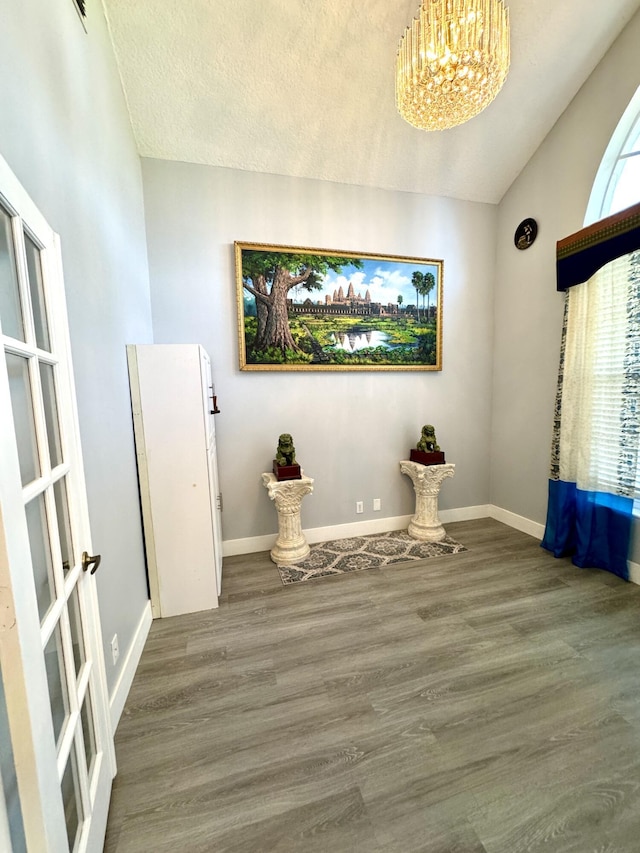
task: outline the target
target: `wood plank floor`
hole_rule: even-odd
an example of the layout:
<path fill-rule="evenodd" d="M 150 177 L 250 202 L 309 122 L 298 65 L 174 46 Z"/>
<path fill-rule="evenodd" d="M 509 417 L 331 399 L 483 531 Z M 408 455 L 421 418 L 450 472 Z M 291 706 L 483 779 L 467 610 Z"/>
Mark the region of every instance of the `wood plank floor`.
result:
<path fill-rule="evenodd" d="M 377 853 L 637 853 L 640 849 L 640 588 L 598 570 L 581 570 L 544 552 L 535 539 L 489 519 L 447 525 L 447 532 L 470 549 L 460 554 L 283 587 L 267 553 L 225 559 L 222 604 L 218 610 L 154 622 L 116 737 L 117 765 L 105 853 Z"/>

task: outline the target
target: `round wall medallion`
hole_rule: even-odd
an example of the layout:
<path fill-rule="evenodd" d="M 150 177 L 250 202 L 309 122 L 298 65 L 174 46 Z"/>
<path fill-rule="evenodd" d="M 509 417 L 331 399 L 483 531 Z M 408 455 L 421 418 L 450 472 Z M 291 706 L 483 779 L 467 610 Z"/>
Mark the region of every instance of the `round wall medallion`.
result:
<path fill-rule="evenodd" d="M 520 223 L 515 232 L 514 237 L 514 244 L 518 249 L 523 250 L 527 249 L 532 245 L 536 238 L 538 229 L 537 222 L 531 218 L 527 218 Z"/>

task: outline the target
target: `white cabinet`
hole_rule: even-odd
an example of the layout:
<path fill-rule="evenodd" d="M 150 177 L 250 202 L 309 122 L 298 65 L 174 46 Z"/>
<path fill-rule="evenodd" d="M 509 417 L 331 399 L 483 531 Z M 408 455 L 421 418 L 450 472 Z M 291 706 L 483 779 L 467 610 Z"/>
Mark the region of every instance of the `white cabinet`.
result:
<path fill-rule="evenodd" d="M 132 345 L 127 347 L 139 480 L 153 617 L 164 617 L 217 607 L 221 588 L 222 565 L 221 496 L 219 488 L 210 359 L 200 345 Z"/>

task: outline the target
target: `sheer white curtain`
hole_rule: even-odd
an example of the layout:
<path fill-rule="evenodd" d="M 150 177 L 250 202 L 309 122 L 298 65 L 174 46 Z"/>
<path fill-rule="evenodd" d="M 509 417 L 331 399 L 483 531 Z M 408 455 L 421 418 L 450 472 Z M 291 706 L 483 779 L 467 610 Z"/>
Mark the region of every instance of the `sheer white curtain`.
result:
<path fill-rule="evenodd" d="M 637 382 L 634 372 L 638 366 L 638 312 L 632 308 L 638 300 L 638 252 L 614 260 L 595 273 L 588 281 L 570 288 L 567 295 L 568 303 L 562 399 L 562 417 L 559 441 L 560 479 L 575 482 L 579 489 L 634 497 L 637 490 L 637 439 L 631 447 L 630 440 L 638 431 L 638 403 L 629 398 Z"/>

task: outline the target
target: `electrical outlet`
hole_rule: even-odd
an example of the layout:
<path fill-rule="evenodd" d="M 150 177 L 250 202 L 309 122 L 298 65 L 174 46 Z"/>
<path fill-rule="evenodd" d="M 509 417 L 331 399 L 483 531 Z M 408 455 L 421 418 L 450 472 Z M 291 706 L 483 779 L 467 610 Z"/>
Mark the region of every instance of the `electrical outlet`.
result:
<path fill-rule="evenodd" d="M 363 513 L 364 509 L 363 508 L 363 502 L 361 501 L 357 501 L 356 504 L 356 513 Z"/>
<path fill-rule="evenodd" d="M 116 665 L 119 657 L 119 650 L 118 637 L 115 633 L 111 641 L 111 646 L 113 662 L 113 665 Z"/>
<path fill-rule="evenodd" d="M 377 498 L 373 500 L 373 511 L 380 511 L 381 509 L 381 499 Z"/>

